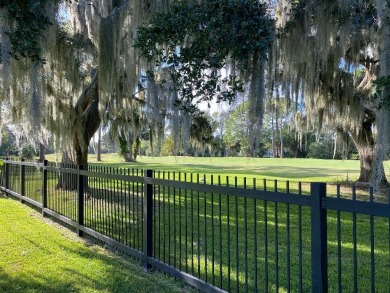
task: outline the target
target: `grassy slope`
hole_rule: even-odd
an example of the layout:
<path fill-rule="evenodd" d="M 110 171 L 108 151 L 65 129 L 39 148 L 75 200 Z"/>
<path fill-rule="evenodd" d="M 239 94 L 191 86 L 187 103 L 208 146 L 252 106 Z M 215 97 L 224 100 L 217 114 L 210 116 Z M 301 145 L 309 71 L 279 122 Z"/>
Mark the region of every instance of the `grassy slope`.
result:
<path fill-rule="evenodd" d="M 141 267 L 121 257 L 116 256 L 97 246 L 92 246 L 76 237 L 74 233 L 47 220 L 43 222 L 40 214 L 16 201 L 4 198 L 0 196 L 0 292 L 122 292 L 180 292 L 184 291 L 177 282 L 166 276 L 158 273 L 145 273 Z"/>

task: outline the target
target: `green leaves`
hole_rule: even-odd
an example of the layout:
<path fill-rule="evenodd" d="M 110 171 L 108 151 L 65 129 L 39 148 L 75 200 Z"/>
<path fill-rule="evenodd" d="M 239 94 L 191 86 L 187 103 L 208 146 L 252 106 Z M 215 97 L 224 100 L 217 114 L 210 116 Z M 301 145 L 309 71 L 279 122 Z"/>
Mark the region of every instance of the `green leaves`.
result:
<path fill-rule="evenodd" d="M 44 14 L 45 8 L 49 1 L 47 0 L 40 1 L 34 0 L 27 0 L 23 1 L 0 1 L 0 8 L 6 9 L 9 20 L 12 24 L 11 29 L 7 34 L 9 38 L 11 46 L 10 51 L 11 56 L 18 60 L 21 57 L 29 59 L 34 62 L 44 62 L 41 52 L 40 41 L 44 35 L 44 31 L 48 26 L 52 25 L 48 17 Z"/>
<path fill-rule="evenodd" d="M 154 14 L 149 24 L 139 27 L 134 46 L 140 50 L 142 56 L 157 67 L 168 71 L 170 78 L 167 82 L 171 82 L 174 89 L 180 92 L 182 106 L 190 104 L 194 101 L 198 102 L 204 100 L 209 101 L 215 98 L 219 101 L 232 101 L 237 93 L 243 91 L 244 80 L 238 78 L 246 69 L 256 51 L 262 58 L 266 58 L 266 54 L 274 36 L 274 21 L 267 15 L 265 5 L 256 1 L 228 0 L 207 0 L 200 3 L 186 0 L 173 4 L 169 12 Z M 237 73 L 233 71 L 231 75 L 223 76 L 221 70 L 226 68 L 229 63 L 234 63 L 238 69 Z"/>
<path fill-rule="evenodd" d="M 190 130 L 190 134 L 191 138 L 201 143 L 209 143 L 211 142 L 213 137 L 212 134 L 213 130 L 211 124 L 209 120 L 206 115 L 200 114 L 202 115 L 196 115 L 192 118 L 192 122 Z"/>

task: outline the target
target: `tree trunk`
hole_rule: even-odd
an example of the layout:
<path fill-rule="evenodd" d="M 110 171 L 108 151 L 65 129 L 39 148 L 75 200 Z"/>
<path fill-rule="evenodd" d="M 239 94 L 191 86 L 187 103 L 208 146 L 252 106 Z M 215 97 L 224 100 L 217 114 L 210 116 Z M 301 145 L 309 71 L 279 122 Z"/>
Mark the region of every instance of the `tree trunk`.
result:
<path fill-rule="evenodd" d="M 389 137 L 390 111 L 388 103 L 390 96 L 390 84 L 385 83 L 381 89 L 381 94 L 378 103 L 383 105 L 378 107 L 376 115 L 377 119 L 377 142 L 374 155 L 374 168 L 371 182 L 375 190 L 377 191 L 381 185 L 388 185 L 383 166 L 383 161 L 385 160 L 389 150 L 390 139 Z M 388 21 L 390 10 L 389 2 L 385 0 L 376 0 L 376 6 L 378 13 L 378 24 L 380 39 L 379 37 L 380 43 L 378 44 L 379 58 L 379 78 L 387 78 L 390 74 L 390 53 L 389 49 L 390 43 L 390 27 Z"/>
<path fill-rule="evenodd" d="M 131 133 L 127 139 L 123 133 L 119 136 L 120 151 L 121 152 L 119 152 L 125 162 L 132 162 L 133 160 L 133 151 L 132 146 L 133 148 L 133 139 Z"/>
<path fill-rule="evenodd" d="M 133 160 L 133 138 L 131 134 L 128 142 L 128 158 L 127 162 L 132 162 Z"/>
<path fill-rule="evenodd" d="M 39 160 L 40 162 L 44 162 L 45 158 L 45 145 L 41 143 L 40 142 L 39 155 Z"/>
<path fill-rule="evenodd" d="M 357 145 L 360 161 L 360 175 L 358 181 L 361 182 L 370 182 L 371 177 L 373 169 L 373 159 L 374 147 L 371 145 L 366 145 L 360 144 L 358 145 Z"/>
<path fill-rule="evenodd" d="M 281 117 L 280 120 L 279 127 L 278 125 L 279 130 L 280 144 L 280 158 L 283 158 L 284 151 L 284 147 L 283 132 L 283 117 Z"/>
<path fill-rule="evenodd" d="M 76 116 L 74 126 L 74 131 L 73 148 L 75 152 L 76 156 L 75 155 L 77 165 L 82 165 L 86 168 L 88 161 L 88 151 L 89 143 L 91 139 L 98 129 L 100 125 L 101 121 L 98 107 L 99 101 L 98 80 L 97 73 L 91 83 L 84 91 L 77 103 L 75 108 Z"/>
<path fill-rule="evenodd" d="M 272 115 L 271 120 L 272 136 L 272 148 L 273 158 L 276 158 L 277 157 L 276 152 L 275 136 L 274 122 L 273 117 Z"/>
<path fill-rule="evenodd" d="M 101 130 L 102 132 L 101 127 L 100 125 L 98 135 L 97 150 L 97 161 L 100 162 L 101 160 Z"/>
<path fill-rule="evenodd" d="M 59 180 L 57 184 L 57 188 L 58 188 L 66 190 L 77 190 L 77 176 L 78 175 L 69 173 L 61 172 L 59 178 Z M 77 165 L 74 164 L 70 154 L 69 155 L 69 151 L 65 150 L 62 154 L 62 158 L 60 166 L 62 168 L 77 169 Z"/>
<path fill-rule="evenodd" d="M 133 160 L 133 141 L 132 137 L 129 137 L 127 143 L 126 141 L 127 146 L 126 151 L 127 152 L 123 153 L 123 158 L 125 162 L 132 162 Z"/>
<path fill-rule="evenodd" d="M 137 136 L 136 139 L 134 149 L 134 153 L 133 158 L 134 156 L 134 160 L 135 162 L 137 158 L 139 153 L 139 149 L 141 144 L 141 141 L 139 136 Z"/>
<path fill-rule="evenodd" d="M 88 161 L 88 147 L 91 139 L 99 127 L 101 122 L 98 106 L 99 101 L 98 80 L 98 76 L 96 72 L 90 84 L 83 92 L 76 104 L 73 125 L 71 125 L 73 133 L 73 140 L 68 149 L 63 152 L 62 163 L 65 167 L 74 168 L 78 168 L 78 165 L 83 165 L 85 170 L 87 169 Z M 73 190 L 77 189 L 77 181 L 72 174 L 61 174 L 57 187 L 69 190 Z"/>
<path fill-rule="evenodd" d="M 357 132 L 352 132 L 351 134 L 354 142 L 358 151 L 360 160 L 360 175 L 357 181 L 368 183 L 371 181 L 373 173 L 374 153 L 375 144 L 373 135 L 372 130 L 373 123 L 375 122 L 375 116 L 373 112 L 367 109 L 365 111 L 365 116 L 363 120 L 361 129 Z M 386 177 L 380 179 L 381 182 L 386 181 Z M 381 164 L 381 168 L 383 168 L 383 164 Z"/>
<path fill-rule="evenodd" d="M 282 132 L 282 128 L 279 129 L 280 133 L 280 158 L 283 158 L 284 149 L 283 136 Z"/>
<path fill-rule="evenodd" d="M 337 152 L 338 136 L 337 132 L 334 139 L 333 157 L 332 159 L 335 160 Z"/>
<path fill-rule="evenodd" d="M 377 120 L 377 141 L 374 153 L 373 164 L 373 171 L 371 179 L 371 184 L 374 188 L 377 192 L 382 185 L 389 185 L 385 173 L 383 163 L 387 155 L 389 147 L 389 123 L 390 119 L 389 110 L 385 108 L 379 110 L 376 114 Z"/>

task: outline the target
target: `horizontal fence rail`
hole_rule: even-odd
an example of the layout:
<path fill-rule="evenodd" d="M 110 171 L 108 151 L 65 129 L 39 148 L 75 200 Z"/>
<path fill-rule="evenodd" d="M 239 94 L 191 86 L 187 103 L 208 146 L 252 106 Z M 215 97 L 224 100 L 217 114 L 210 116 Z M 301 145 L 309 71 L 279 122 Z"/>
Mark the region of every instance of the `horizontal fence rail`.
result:
<path fill-rule="evenodd" d="M 0 188 L 4 192 L 39 208 L 44 216 L 51 216 L 76 229 L 79 236 L 89 235 L 142 261 L 146 269 L 154 267 L 206 292 L 390 292 L 390 202 L 376 201 L 376 196 L 371 188 L 365 195 L 355 187 L 346 192 L 341 185 L 330 186 L 323 183 L 279 182 L 275 180 L 244 179 L 173 172 L 115 168 L 98 165 L 90 165 L 87 170 L 80 166 L 62 164 L 21 162 L 4 160 L 1 167 Z"/>

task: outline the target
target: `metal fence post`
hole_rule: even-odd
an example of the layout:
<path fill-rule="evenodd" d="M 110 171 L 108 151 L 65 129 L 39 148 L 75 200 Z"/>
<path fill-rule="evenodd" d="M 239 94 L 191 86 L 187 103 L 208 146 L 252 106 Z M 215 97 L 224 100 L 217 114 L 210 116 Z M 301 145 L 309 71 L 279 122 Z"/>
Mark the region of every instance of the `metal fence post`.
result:
<path fill-rule="evenodd" d="M 322 208 L 322 199 L 326 197 L 326 183 L 311 183 L 311 237 L 312 235 L 311 244 L 312 287 L 312 293 L 317 293 L 328 292 L 328 276 L 327 269 L 328 265 L 327 256 L 327 210 Z"/>
<path fill-rule="evenodd" d="M 25 165 L 23 165 L 24 159 L 21 159 L 20 172 L 20 194 L 21 196 L 25 196 Z M 21 201 L 19 202 L 24 203 L 24 200 L 22 199 L 19 200 Z"/>
<path fill-rule="evenodd" d="M 145 270 L 150 269 L 150 265 L 148 263 L 148 257 L 152 257 L 153 241 L 152 243 L 153 237 L 153 230 L 152 232 L 153 226 L 153 186 L 148 182 L 148 178 L 153 176 L 153 170 L 144 170 L 144 175 L 145 182 L 144 189 L 143 214 L 143 237 L 144 241 L 143 246 L 144 257 L 143 262 L 144 268 Z"/>
<path fill-rule="evenodd" d="M 78 207 L 78 226 L 77 232 L 79 237 L 83 237 L 83 231 L 79 228 L 80 226 L 84 226 L 84 190 L 85 186 L 84 177 L 80 172 L 80 171 L 84 170 L 84 166 L 79 164 L 78 168 L 79 172 L 78 172 L 77 188 L 78 194 L 78 201 L 77 199 Z"/>
<path fill-rule="evenodd" d="M 5 167 L 4 168 L 4 186 L 7 191 L 9 188 L 9 164 L 7 162 L 8 158 L 6 158 L 4 162 Z"/>
<path fill-rule="evenodd" d="M 46 166 L 48 165 L 48 161 L 44 159 L 42 167 L 43 172 L 42 179 L 42 216 L 45 217 L 45 212 L 44 212 L 47 207 L 47 171 Z"/>

